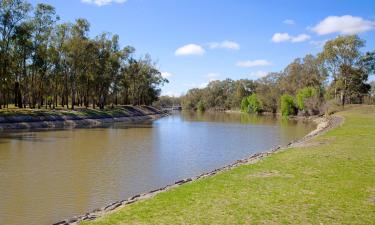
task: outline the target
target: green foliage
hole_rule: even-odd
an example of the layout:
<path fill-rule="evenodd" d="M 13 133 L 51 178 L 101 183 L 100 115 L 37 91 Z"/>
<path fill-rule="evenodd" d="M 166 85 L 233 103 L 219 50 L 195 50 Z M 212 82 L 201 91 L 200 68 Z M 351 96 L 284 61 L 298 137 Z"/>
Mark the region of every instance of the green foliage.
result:
<path fill-rule="evenodd" d="M 1 72 L 0 83 L 0 108 L 14 103 L 17 107 L 41 108 L 43 106 L 57 108 L 59 103 L 64 107 L 73 109 L 77 105 L 98 107 L 103 110 L 106 105 L 128 104 L 139 105 L 152 104 L 160 94 L 160 86 L 169 81 L 163 78 L 149 55 L 137 59 L 133 59 L 134 48 L 129 46 L 120 49 L 119 36 L 103 33 L 92 39 L 90 33 L 90 23 L 85 19 L 79 18 L 73 23 L 57 23 L 59 18 L 54 7 L 47 4 L 37 4 L 33 11 L 30 4 L 25 0 L 0 0 L 0 7 L 0 68 Z"/>
<path fill-rule="evenodd" d="M 255 91 L 255 87 L 256 85 L 254 81 L 244 79 L 235 81 L 230 79 L 226 79 L 218 82 L 218 80 L 212 81 L 204 88 L 199 89 L 195 88 L 188 91 L 186 95 L 182 97 L 182 107 L 185 109 L 190 110 L 198 108 L 198 103 L 202 100 L 205 104 L 205 109 L 217 109 L 221 110 L 226 109 L 237 109 L 241 107 L 241 102 L 243 98 L 247 96 L 251 93 Z"/>
<path fill-rule="evenodd" d="M 291 95 L 283 94 L 285 95 L 282 95 L 280 100 L 281 104 L 281 112 L 283 116 L 288 116 L 295 115 L 296 113 L 296 108 L 295 104 L 294 99 Z"/>
<path fill-rule="evenodd" d="M 360 49 L 365 46 L 365 41 L 354 35 L 350 35 L 348 36 L 340 36 L 332 40 L 326 42 L 324 46 L 323 52 L 319 54 L 319 58 L 326 70 L 330 72 L 333 78 L 331 86 L 334 91 L 334 98 L 340 98 L 342 106 L 348 103 L 361 103 L 363 95 L 367 94 L 370 88 L 366 83 L 369 74 L 373 69 L 374 61 L 373 54 L 369 53 L 367 55 L 363 55 Z"/>
<path fill-rule="evenodd" d="M 241 107 L 242 111 L 246 112 L 255 113 L 261 113 L 263 109 L 262 107 L 262 103 L 257 96 L 255 93 L 243 99 L 241 103 Z"/>
<path fill-rule="evenodd" d="M 307 88 L 300 89 L 297 93 L 296 97 L 296 101 L 298 109 L 303 110 L 307 109 L 306 108 L 305 105 L 305 101 L 310 98 L 315 97 L 319 94 L 318 93 L 316 89 L 312 87 L 305 87 Z"/>
<path fill-rule="evenodd" d="M 249 102 L 248 103 L 248 98 L 246 97 L 244 97 L 241 102 L 241 111 L 244 112 L 248 112 Z"/>
<path fill-rule="evenodd" d="M 201 101 L 199 101 L 197 106 L 197 110 L 200 112 L 204 112 L 205 110 L 205 106 L 203 102 Z"/>

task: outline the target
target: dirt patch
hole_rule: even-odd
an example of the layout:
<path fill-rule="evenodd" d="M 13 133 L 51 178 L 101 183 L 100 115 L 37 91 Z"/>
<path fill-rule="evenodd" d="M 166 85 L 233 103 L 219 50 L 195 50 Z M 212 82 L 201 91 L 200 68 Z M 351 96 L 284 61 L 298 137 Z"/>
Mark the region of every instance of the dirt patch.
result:
<path fill-rule="evenodd" d="M 370 196 L 368 198 L 368 203 L 372 205 L 375 205 L 375 187 L 373 187 L 368 190 L 370 191 L 368 191 Z"/>
<path fill-rule="evenodd" d="M 262 178 L 269 177 L 273 177 L 280 176 L 280 172 L 275 170 L 273 171 L 264 171 L 252 174 L 251 173 L 248 177 Z"/>
<path fill-rule="evenodd" d="M 314 137 L 318 135 L 320 135 L 339 126 L 344 122 L 344 118 L 340 116 L 330 116 L 328 117 L 321 117 L 314 119 L 314 122 L 318 124 L 316 129 L 315 130 L 311 132 L 302 139 L 293 143 L 292 143 L 287 147 L 311 147 L 311 145 L 315 145 L 317 146 L 327 144 L 331 143 L 330 142 L 330 141 L 319 140 L 321 141 L 317 143 L 315 142 L 310 142 L 310 140 Z"/>
<path fill-rule="evenodd" d="M 337 139 L 334 137 L 329 137 L 331 138 L 326 138 L 317 140 L 313 140 L 307 141 L 299 145 L 298 147 L 302 148 L 313 147 L 319 147 L 324 145 L 328 145 L 334 142 Z"/>
<path fill-rule="evenodd" d="M 248 175 L 248 178 L 261 178 L 276 177 L 293 178 L 294 176 L 290 174 L 283 174 L 276 170 L 271 170 L 273 171 L 263 171 Z"/>

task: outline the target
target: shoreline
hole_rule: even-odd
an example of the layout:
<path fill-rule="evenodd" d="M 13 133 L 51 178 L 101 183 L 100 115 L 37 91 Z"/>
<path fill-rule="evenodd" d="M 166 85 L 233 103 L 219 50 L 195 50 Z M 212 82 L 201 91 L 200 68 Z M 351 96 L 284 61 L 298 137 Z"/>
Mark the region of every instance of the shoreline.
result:
<path fill-rule="evenodd" d="M 177 181 L 173 184 L 168 185 L 161 188 L 157 189 L 141 194 L 136 195 L 125 200 L 117 201 L 110 204 L 101 208 L 96 209 L 91 212 L 82 215 L 76 216 L 53 224 L 56 225 L 70 225 L 77 224 L 84 221 L 91 221 L 125 207 L 127 205 L 143 200 L 151 198 L 160 193 L 165 192 L 169 190 L 190 182 L 209 177 L 222 172 L 230 170 L 239 166 L 244 165 L 255 163 L 260 160 L 271 155 L 286 149 L 295 147 L 299 147 L 304 146 L 305 143 L 313 138 L 339 126 L 344 122 L 344 118 L 337 116 L 327 116 L 329 117 L 307 118 L 317 124 L 316 128 L 300 140 L 293 141 L 285 146 L 278 146 L 264 152 L 256 153 L 252 155 L 245 159 L 238 160 L 233 163 L 206 173 L 201 174 L 197 176 L 192 177 Z"/>
<path fill-rule="evenodd" d="M 128 123 L 148 121 L 158 119 L 167 115 L 168 114 L 154 108 L 148 107 L 139 107 L 127 106 L 127 108 L 120 109 L 119 113 L 115 115 L 106 115 L 103 110 L 102 115 L 78 115 L 79 111 L 68 111 L 72 115 L 60 115 L 56 113 L 56 115 L 31 115 L 33 114 L 27 115 L 0 116 L 0 132 L 4 131 L 31 130 L 49 129 L 80 128 L 94 128 L 113 123 Z M 134 111 L 126 111 L 130 109 Z"/>

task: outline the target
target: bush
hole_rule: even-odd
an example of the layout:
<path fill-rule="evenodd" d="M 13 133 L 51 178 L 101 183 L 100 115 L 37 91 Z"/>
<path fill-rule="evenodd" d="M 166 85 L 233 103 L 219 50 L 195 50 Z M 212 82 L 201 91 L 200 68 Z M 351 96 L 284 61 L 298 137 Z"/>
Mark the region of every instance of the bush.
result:
<path fill-rule="evenodd" d="M 294 98 L 292 96 L 285 94 L 281 96 L 281 111 L 283 116 L 288 116 L 297 114 L 296 113 L 296 107 L 294 102 Z"/>
<path fill-rule="evenodd" d="M 242 111 L 246 112 L 255 113 L 261 113 L 263 109 L 262 104 L 262 103 L 259 99 L 255 93 L 243 99 L 241 103 L 241 107 Z"/>
<path fill-rule="evenodd" d="M 316 89 L 312 87 L 308 87 L 301 89 L 297 92 L 296 100 L 298 108 L 298 109 L 303 110 L 307 110 L 306 103 L 306 101 L 310 99 L 310 98 L 317 97 L 318 93 Z"/>
<path fill-rule="evenodd" d="M 241 111 L 246 112 L 248 112 L 248 108 L 249 104 L 247 98 L 248 97 L 244 97 L 241 102 Z"/>
<path fill-rule="evenodd" d="M 197 110 L 200 112 L 204 112 L 205 110 L 205 106 L 203 102 L 201 101 L 199 101 L 197 105 Z"/>

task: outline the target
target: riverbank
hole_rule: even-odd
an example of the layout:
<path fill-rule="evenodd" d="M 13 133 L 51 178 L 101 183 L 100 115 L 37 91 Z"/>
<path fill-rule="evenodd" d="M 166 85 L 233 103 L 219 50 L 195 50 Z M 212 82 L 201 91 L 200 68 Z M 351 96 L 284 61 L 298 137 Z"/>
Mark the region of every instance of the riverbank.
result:
<path fill-rule="evenodd" d="M 268 158 L 273 158 L 291 152 L 304 150 L 308 148 L 313 148 L 321 145 L 326 146 L 320 139 L 328 135 L 328 134 L 321 135 L 320 137 L 312 139 L 312 138 L 329 130 L 339 125 L 343 119 L 341 113 L 329 119 L 329 120 L 320 118 L 318 122 L 319 124 L 316 130 L 309 134 L 302 140 L 295 143 L 291 143 L 285 148 L 278 147 L 267 152 L 254 155 L 248 159 L 239 161 L 231 165 L 200 176 L 179 181 L 175 184 L 151 192 L 146 194 L 135 196 L 124 201 L 119 201 L 101 209 L 95 210 L 95 212 L 91 213 L 62 222 L 61 224 L 75 223 L 81 220 L 91 220 L 101 216 L 93 224 L 121 224 L 122 219 L 129 217 L 128 210 L 135 210 L 137 213 L 135 217 L 131 216 L 128 218 L 135 218 L 134 222 L 139 220 L 138 216 L 142 217 L 142 223 L 154 223 L 159 220 L 154 217 L 160 214 L 154 210 L 162 209 L 161 213 L 167 211 L 165 215 L 169 214 L 173 215 L 180 212 L 172 209 L 176 204 L 180 207 L 186 207 L 187 209 L 182 211 L 187 213 L 189 209 L 193 215 L 198 212 L 194 207 L 201 208 L 196 205 L 191 209 L 189 202 L 184 206 L 172 201 L 171 198 L 175 198 L 179 202 L 188 200 L 180 196 L 176 196 L 175 192 L 180 192 L 176 190 L 185 189 L 188 185 L 197 190 L 196 196 L 200 196 L 205 189 L 209 189 L 208 195 L 221 193 L 215 189 L 215 185 L 209 188 L 200 185 L 200 183 L 207 183 L 207 180 L 216 179 L 224 175 L 240 168 L 261 164 L 265 161 L 271 160 Z M 147 210 L 151 212 L 150 218 L 157 220 L 144 220 L 143 216 L 149 216 L 136 209 L 145 209 L 145 205 L 150 205 L 154 206 Z M 222 201 L 219 199 L 207 199 L 207 196 L 201 196 L 202 199 L 193 197 L 193 201 L 201 202 L 206 199 L 205 205 L 211 205 L 215 200 Z M 245 185 L 241 182 L 236 184 L 231 184 L 232 180 L 228 180 L 228 185 L 233 187 Z M 373 106 L 366 106 L 373 111 L 372 115 L 375 119 L 375 110 Z M 183 185 L 182 187 L 173 189 L 179 185 L 193 181 L 195 181 L 190 184 Z M 273 155 L 255 164 L 253 164 L 268 155 Z M 164 206 L 160 208 L 154 204 L 155 201 Z M 171 222 L 168 217 L 161 223 L 166 223 Z M 145 199 L 155 196 L 155 197 L 146 201 L 136 202 Z M 233 201 L 223 196 L 223 201 Z M 355 110 L 363 111 L 365 107 L 354 109 Z M 242 204 L 245 202 L 238 202 L 234 201 L 233 204 Z M 230 195 L 234 194 L 229 190 L 225 190 Z M 289 148 L 293 148 L 287 151 L 279 151 Z M 126 219 L 127 224 L 133 219 Z M 191 221 L 187 216 L 185 221 Z M 223 182 L 221 179 L 221 184 L 225 184 L 227 181 Z M 162 198 L 162 202 L 157 202 L 161 200 L 155 200 Z M 195 219 L 192 223 L 198 223 Z M 259 188 L 254 191 L 261 191 Z M 245 192 L 250 192 L 254 190 L 249 190 Z M 107 214 L 115 210 L 116 212 Z M 188 193 L 195 195 L 195 192 L 192 193 Z M 290 167 L 294 165 L 286 165 Z M 269 176 L 273 177 L 273 173 Z M 247 195 L 252 193 L 244 193 Z M 130 205 L 126 207 L 121 206 Z M 217 221 L 210 221 L 215 223 Z M 219 175 L 213 176 L 211 176 L 217 174 Z M 137 203 L 129 205 L 135 202 Z M 345 114 L 346 112 L 341 112 Z M 166 190 L 171 190 L 166 192 Z"/>
<path fill-rule="evenodd" d="M 120 207 L 112 213 L 107 214 L 94 221 L 87 221 L 82 224 L 165 224 L 177 223 L 198 224 L 267 224 L 271 223 L 318 224 L 371 224 L 375 219 L 375 147 L 375 106 L 348 107 L 345 111 L 336 114 L 334 118 L 345 118 L 344 124 L 316 138 L 317 133 L 312 134 L 315 138 L 309 138 L 292 146 L 286 151 L 271 152 L 262 154 L 260 162 L 258 156 L 254 156 L 252 161 L 220 173 L 214 176 L 206 177 L 159 194 L 150 199 L 137 202 L 124 207 Z M 325 125 L 326 129 L 321 129 L 320 133 L 338 124 L 341 119 L 337 119 Z M 134 199 L 142 199 L 141 195 Z"/>
<path fill-rule="evenodd" d="M 122 122 L 136 122 L 155 119 L 166 115 L 165 113 L 153 107 L 147 106 L 117 106 L 117 107 L 105 109 L 104 110 L 94 109 L 79 108 L 75 110 L 65 110 L 61 109 L 57 110 L 19 109 L 5 110 L 7 109 L 0 110 L 0 130 L 36 129 L 74 128 L 93 127 L 100 126 L 107 123 Z"/>

